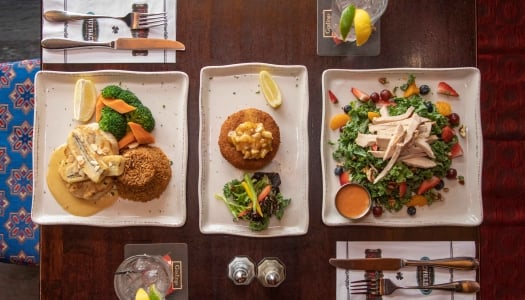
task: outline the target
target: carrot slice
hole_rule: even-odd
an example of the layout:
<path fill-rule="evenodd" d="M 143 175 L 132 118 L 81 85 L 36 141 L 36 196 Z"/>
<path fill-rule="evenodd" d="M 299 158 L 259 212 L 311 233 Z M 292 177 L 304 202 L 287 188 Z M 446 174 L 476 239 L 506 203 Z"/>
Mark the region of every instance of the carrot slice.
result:
<path fill-rule="evenodd" d="M 131 131 L 135 137 L 136 141 L 140 144 L 150 144 L 155 143 L 155 139 L 153 135 L 144 129 L 140 124 L 133 122 L 128 122 L 128 126 L 130 127 Z"/>
<path fill-rule="evenodd" d="M 119 149 L 122 149 L 128 145 L 136 141 L 136 139 L 132 131 L 128 131 L 118 142 L 118 145 Z"/>
<path fill-rule="evenodd" d="M 120 113 L 120 114 L 124 114 L 132 111 L 136 109 L 136 107 L 130 105 L 125 102 L 124 100 L 120 99 L 109 99 L 102 97 L 101 98 L 102 102 L 107 106 Z"/>
<path fill-rule="evenodd" d="M 103 101 L 103 96 L 100 94 L 97 98 L 96 104 L 95 107 L 95 118 L 98 123 L 100 121 L 102 108 L 106 106 L 105 105 Z"/>
<path fill-rule="evenodd" d="M 269 184 L 264 187 L 261 192 L 258 196 L 258 200 L 259 202 L 263 201 L 270 192 L 272 188 L 272 185 Z"/>
<path fill-rule="evenodd" d="M 238 213 L 237 216 L 239 218 L 240 218 L 247 215 L 252 211 L 251 208 L 249 209 L 247 209 Z"/>

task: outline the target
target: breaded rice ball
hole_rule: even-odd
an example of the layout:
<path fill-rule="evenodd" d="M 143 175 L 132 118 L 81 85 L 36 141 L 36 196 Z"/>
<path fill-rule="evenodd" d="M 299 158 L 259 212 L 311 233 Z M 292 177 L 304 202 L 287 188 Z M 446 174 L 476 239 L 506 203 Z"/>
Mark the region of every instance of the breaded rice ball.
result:
<path fill-rule="evenodd" d="M 221 154 L 225 159 L 238 169 L 247 170 L 254 170 L 261 169 L 272 161 L 278 151 L 280 143 L 280 131 L 278 126 L 272 116 L 265 112 L 254 108 L 250 108 L 241 110 L 227 117 L 227 118 L 222 125 L 218 142 Z M 272 133 L 272 149 L 264 158 L 252 159 L 245 159 L 242 153 L 236 149 L 235 145 L 230 142 L 229 135 L 230 131 L 234 131 L 240 124 L 245 122 L 262 123 L 264 127 L 264 129 Z"/>

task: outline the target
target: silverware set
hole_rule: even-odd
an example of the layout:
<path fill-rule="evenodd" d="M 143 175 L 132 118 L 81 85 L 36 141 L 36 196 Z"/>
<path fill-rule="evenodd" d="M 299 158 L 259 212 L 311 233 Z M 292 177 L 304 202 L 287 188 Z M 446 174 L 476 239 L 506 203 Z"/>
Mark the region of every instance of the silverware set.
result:
<path fill-rule="evenodd" d="M 154 13 L 149 13 L 131 12 L 122 17 L 102 15 L 86 14 L 76 13 L 60 10 L 49 10 L 43 13 L 44 19 L 50 22 L 62 22 L 78 20 L 83 20 L 97 18 L 107 18 L 123 20 L 131 29 L 146 29 L 158 26 L 162 26 L 167 23 L 166 12 Z"/>
<path fill-rule="evenodd" d="M 354 259 L 340 259 L 330 258 L 329 263 L 338 268 L 358 270 L 374 270 L 378 271 L 387 270 L 394 271 L 406 267 L 433 267 L 462 270 L 475 270 L 479 268 L 479 261 L 471 257 L 455 257 L 451 258 L 428 260 L 411 260 L 400 258 L 376 258 Z M 475 281 L 465 280 L 438 284 L 419 286 L 396 286 L 390 279 L 384 278 L 379 279 L 369 279 L 352 281 L 350 285 L 352 294 L 362 294 L 376 296 L 391 295 L 396 289 L 443 290 L 460 293 L 475 293 L 479 291 L 480 287 L 479 283 Z"/>
<path fill-rule="evenodd" d="M 102 42 L 90 41 L 78 41 L 69 39 L 57 38 L 47 38 L 41 41 L 41 47 L 48 49 L 71 49 L 89 47 L 102 47 L 111 48 L 117 50 L 135 50 L 164 49 L 185 50 L 184 44 L 174 40 L 147 38 L 141 37 L 139 38 L 119 38 L 113 41 Z M 97 18 L 108 18 L 121 20 L 134 30 L 139 29 L 148 29 L 154 27 L 167 25 L 167 21 L 166 12 L 152 13 L 131 12 L 126 15 L 121 17 L 105 15 L 85 14 L 59 10 L 48 10 L 43 13 L 43 18 L 50 22 L 62 22 L 80 20 L 85 20 Z"/>
<path fill-rule="evenodd" d="M 480 287 L 478 282 L 465 280 L 463 281 L 456 281 L 448 283 L 439 284 L 424 286 L 397 286 L 389 279 L 380 279 L 360 280 L 351 282 L 351 294 L 363 294 L 377 296 L 389 295 L 398 289 L 427 289 L 451 291 L 461 293 L 475 293 L 479 291 Z"/>

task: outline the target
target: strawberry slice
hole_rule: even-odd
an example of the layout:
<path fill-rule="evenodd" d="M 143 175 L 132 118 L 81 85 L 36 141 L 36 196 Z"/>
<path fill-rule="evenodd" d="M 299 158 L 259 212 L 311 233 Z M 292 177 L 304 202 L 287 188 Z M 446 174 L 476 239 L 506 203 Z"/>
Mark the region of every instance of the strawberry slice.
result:
<path fill-rule="evenodd" d="M 406 192 L 407 188 L 407 182 L 401 182 L 399 185 L 399 194 L 400 198 L 403 198 Z"/>
<path fill-rule="evenodd" d="M 431 178 L 423 181 L 419 187 L 417 193 L 418 195 L 422 195 L 423 194 L 427 191 L 433 188 L 440 183 L 440 178 L 436 176 L 432 176 Z"/>
<path fill-rule="evenodd" d="M 362 102 L 366 102 L 370 100 L 370 96 L 362 91 L 354 87 L 352 87 L 351 90 L 352 94 L 360 101 Z"/>
<path fill-rule="evenodd" d="M 343 185 L 349 182 L 350 182 L 350 175 L 348 171 L 344 171 L 339 175 L 339 179 L 340 185 Z"/>
<path fill-rule="evenodd" d="M 330 90 L 328 90 L 328 94 L 330 102 L 334 103 L 335 104 L 339 102 L 338 99 L 334 93 Z"/>
<path fill-rule="evenodd" d="M 459 95 L 454 88 L 451 87 L 448 83 L 444 82 L 439 82 L 438 85 L 437 89 L 437 93 L 439 94 L 456 97 L 459 96 Z"/>
<path fill-rule="evenodd" d="M 463 150 L 459 143 L 459 142 L 453 145 L 452 146 L 450 150 L 449 157 L 451 159 L 458 157 L 463 155 Z"/>
<path fill-rule="evenodd" d="M 446 126 L 442 128 L 442 130 L 441 137 L 443 141 L 447 143 L 451 141 L 454 137 L 456 135 L 454 130 L 451 127 L 447 126 Z"/>

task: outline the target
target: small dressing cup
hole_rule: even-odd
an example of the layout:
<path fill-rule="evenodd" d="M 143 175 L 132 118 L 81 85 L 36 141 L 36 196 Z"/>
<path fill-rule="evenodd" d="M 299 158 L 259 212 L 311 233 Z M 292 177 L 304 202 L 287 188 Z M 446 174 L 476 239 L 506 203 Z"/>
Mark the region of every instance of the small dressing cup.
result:
<path fill-rule="evenodd" d="M 351 220 L 358 220 L 365 216 L 370 211 L 372 204 L 372 199 L 370 194 L 368 190 L 363 186 L 359 184 L 355 183 L 348 183 L 341 186 L 338 190 L 335 197 L 335 205 L 338 212 L 344 217 Z"/>

